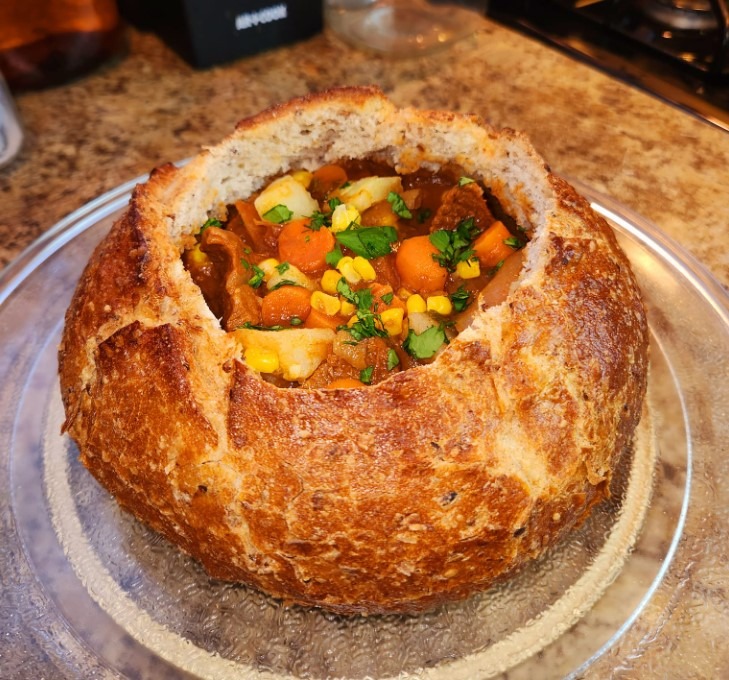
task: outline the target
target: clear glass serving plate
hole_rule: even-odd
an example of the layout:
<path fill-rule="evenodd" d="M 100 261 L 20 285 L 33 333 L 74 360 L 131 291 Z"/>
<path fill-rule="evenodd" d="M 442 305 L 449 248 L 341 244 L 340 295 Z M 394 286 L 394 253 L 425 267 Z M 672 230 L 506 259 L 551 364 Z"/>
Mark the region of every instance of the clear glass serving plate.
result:
<path fill-rule="evenodd" d="M 89 254 L 124 208 L 134 182 L 130 182 L 90 203 L 55 226 L 0 275 L 0 539 L 1 619 L 0 658 L 3 677 L 296 678 L 550 678 L 604 674 L 603 668 L 664 650 L 667 632 L 660 615 L 678 607 L 689 591 L 677 576 L 702 557 L 694 539 L 707 547 L 729 532 L 721 517 L 709 534 L 700 536 L 707 517 L 714 517 L 729 477 L 721 453 L 727 441 L 729 334 L 729 306 L 726 293 L 703 268 L 651 224 L 585 186 L 576 186 L 612 224 L 632 263 L 648 304 L 652 337 L 650 412 L 633 451 L 624 459 L 611 496 L 578 532 L 508 581 L 480 595 L 421 616 L 346 618 L 311 609 L 287 608 L 257 592 L 209 579 L 199 565 L 120 510 L 77 461 L 75 446 L 59 432 L 63 418 L 57 378 L 56 353 L 66 307 Z M 691 624 L 682 633 L 701 637 L 702 627 Z M 729 575 L 718 573 L 715 585 L 729 585 Z M 633 643 L 638 630 L 642 647 Z"/>

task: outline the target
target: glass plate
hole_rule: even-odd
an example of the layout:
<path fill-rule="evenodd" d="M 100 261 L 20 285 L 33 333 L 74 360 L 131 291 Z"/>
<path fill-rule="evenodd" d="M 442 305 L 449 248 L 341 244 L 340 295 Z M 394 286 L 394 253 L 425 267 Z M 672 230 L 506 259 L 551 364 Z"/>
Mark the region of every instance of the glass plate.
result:
<path fill-rule="evenodd" d="M 0 572 L 3 586 L 0 601 L 4 619 L 0 650 L 5 677 L 304 678 L 487 678 L 544 678 L 586 674 L 610 653 L 618 658 L 625 633 L 639 623 L 660 630 L 646 614 L 648 604 L 678 588 L 667 572 L 688 557 L 680 551 L 690 516 L 706 511 L 705 483 L 720 484 L 715 459 L 726 436 L 727 389 L 721 380 L 708 385 L 712 375 L 725 375 L 729 352 L 729 314 L 726 294 L 702 267 L 648 223 L 611 200 L 573 182 L 613 226 L 632 263 L 648 304 L 652 337 L 650 390 L 651 420 L 646 419 L 634 451 L 622 462 L 610 502 L 603 503 L 579 531 L 508 581 L 483 594 L 424 615 L 347 618 L 305 608 L 285 608 L 255 591 L 209 579 L 198 564 L 122 512 L 78 462 L 74 445 L 59 432 L 63 417 L 56 373 L 56 352 L 66 308 L 84 263 L 128 201 L 135 180 L 99 198 L 60 222 L 0 275 L 0 438 Z"/>

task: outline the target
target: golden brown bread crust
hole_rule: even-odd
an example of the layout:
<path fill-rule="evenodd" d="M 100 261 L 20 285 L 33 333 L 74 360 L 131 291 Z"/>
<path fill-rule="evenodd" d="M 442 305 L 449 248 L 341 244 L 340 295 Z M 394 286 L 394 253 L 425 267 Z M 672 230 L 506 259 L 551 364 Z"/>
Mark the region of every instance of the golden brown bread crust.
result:
<path fill-rule="evenodd" d="M 372 88 L 345 88 L 287 103 L 239 124 L 233 135 L 180 170 L 166 165 L 135 190 L 129 208 L 91 258 L 68 311 L 60 353 L 60 376 L 69 433 L 78 444 L 84 464 L 126 508 L 201 561 L 213 577 L 249 583 L 285 601 L 325 607 L 342 613 L 415 612 L 473 593 L 544 550 L 577 525 L 608 492 L 611 473 L 637 425 L 646 385 L 648 340 L 645 315 L 636 283 L 609 227 L 566 182 L 550 174 L 526 140 L 513 131 L 496 132 L 477 118 L 396 108 Z M 454 161 L 489 186 L 509 212 L 532 231 L 525 269 L 505 303 L 479 312 L 474 320 L 432 364 L 401 372 L 372 387 L 349 390 L 280 389 L 266 383 L 239 360 L 240 350 L 213 318 L 179 260 L 186 237 L 219 204 L 250 194 L 276 173 L 346 157 L 376 155 L 404 171 Z"/>

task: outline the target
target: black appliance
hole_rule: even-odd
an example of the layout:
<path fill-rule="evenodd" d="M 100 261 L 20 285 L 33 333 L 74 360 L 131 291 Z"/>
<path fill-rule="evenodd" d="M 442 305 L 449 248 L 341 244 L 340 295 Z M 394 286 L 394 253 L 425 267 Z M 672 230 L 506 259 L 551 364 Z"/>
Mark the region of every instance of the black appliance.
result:
<path fill-rule="evenodd" d="M 553 45 L 621 79 L 631 83 L 729 132 L 729 2 L 725 0 L 491 0 L 488 12 L 494 19 Z"/>

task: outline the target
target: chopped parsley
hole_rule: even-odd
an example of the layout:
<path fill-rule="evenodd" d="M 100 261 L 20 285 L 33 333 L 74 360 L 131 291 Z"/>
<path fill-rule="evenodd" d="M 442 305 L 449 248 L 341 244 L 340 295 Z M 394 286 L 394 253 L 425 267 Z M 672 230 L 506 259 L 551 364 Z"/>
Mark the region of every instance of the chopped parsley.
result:
<path fill-rule="evenodd" d="M 423 208 L 425 209 L 421 209 L 418 213 L 418 221 L 421 225 L 422 224 L 432 215 L 432 211 L 428 208 Z"/>
<path fill-rule="evenodd" d="M 251 287 L 256 288 L 260 287 L 263 281 L 265 276 L 265 272 L 261 268 L 256 265 L 252 265 L 245 259 L 241 258 L 241 263 L 246 270 L 253 272 L 252 276 L 248 279 L 248 283 Z"/>
<path fill-rule="evenodd" d="M 455 311 L 458 312 L 464 311 L 469 304 L 472 296 L 470 292 L 466 290 L 462 285 L 458 289 L 449 296 Z"/>
<path fill-rule="evenodd" d="M 350 326 L 344 326 L 345 330 L 349 331 L 353 338 L 357 342 L 370 337 L 389 337 L 387 332 L 384 328 L 380 316 L 370 311 L 366 312 L 361 311 L 357 313 L 357 321 Z"/>
<path fill-rule="evenodd" d="M 366 312 L 371 309 L 373 302 L 373 296 L 371 288 L 364 288 L 357 291 L 353 291 L 344 277 L 341 277 L 337 283 L 336 291 L 356 307 L 358 311 Z"/>
<path fill-rule="evenodd" d="M 525 245 L 521 240 L 514 236 L 511 236 L 503 241 L 504 244 L 513 248 L 517 249 L 521 248 Z"/>
<path fill-rule="evenodd" d="M 287 262 L 281 262 L 281 263 L 275 266 L 275 268 L 278 272 L 279 274 L 283 275 L 290 268 L 290 264 Z"/>
<path fill-rule="evenodd" d="M 355 341 L 359 341 L 369 337 L 388 337 L 380 316 L 372 311 L 373 299 L 372 289 L 366 288 L 356 291 L 352 290 L 346 280 L 342 276 L 337 284 L 337 292 L 357 308 L 357 321 L 350 326 L 341 327 L 350 333 Z"/>
<path fill-rule="evenodd" d="M 474 179 L 467 177 L 463 176 L 459 178 L 458 182 L 458 186 L 461 187 L 465 186 L 468 184 L 474 183 Z"/>
<path fill-rule="evenodd" d="M 397 353 L 394 349 L 390 348 L 387 355 L 387 370 L 390 371 L 400 364 L 400 360 Z"/>
<path fill-rule="evenodd" d="M 365 227 L 353 228 L 351 226 L 346 229 L 336 233 L 335 238 L 340 244 L 348 248 L 357 255 L 370 259 L 387 255 L 392 252 L 391 244 L 398 240 L 397 232 L 394 227 L 389 226 L 379 227 Z"/>
<path fill-rule="evenodd" d="M 374 366 L 370 365 L 372 366 L 368 366 L 360 371 L 359 378 L 361 382 L 368 385 L 371 384 L 374 370 Z"/>
<path fill-rule="evenodd" d="M 343 253 L 338 243 L 333 250 L 329 252 L 325 255 L 325 260 L 327 264 L 335 268 L 343 256 Z"/>
<path fill-rule="evenodd" d="M 433 254 L 433 258 L 441 266 L 452 272 L 460 261 L 467 261 L 473 257 L 475 253 L 471 247 L 472 242 L 479 232 L 478 228 L 475 224 L 474 218 L 470 217 L 461 221 L 454 230 L 437 230 L 429 235 L 430 242 L 439 250 L 439 254 Z"/>
<path fill-rule="evenodd" d="M 394 297 L 394 293 L 392 291 L 381 296 L 381 300 L 387 305 L 391 304 Z"/>
<path fill-rule="evenodd" d="M 293 217 L 293 212 L 284 205 L 282 204 L 278 204 L 266 212 L 262 215 L 263 219 L 273 223 L 280 224 L 288 221 Z"/>
<path fill-rule="evenodd" d="M 310 218 L 309 228 L 313 231 L 318 231 L 323 227 L 327 227 L 331 226 L 331 214 L 326 214 L 322 212 L 318 211 L 314 211 Z"/>
<path fill-rule="evenodd" d="M 200 229 L 198 233 L 201 234 L 209 227 L 219 227 L 217 228 L 223 227 L 223 223 L 219 220 L 215 218 L 208 218 L 203 224 Z"/>
<path fill-rule="evenodd" d="M 278 282 L 269 288 L 269 292 L 271 292 L 285 286 L 300 286 L 301 284 L 289 279 L 283 279 Z"/>
<path fill-rule="evenodd" d="M 403 348 L 412 356 L 416 359 L 424 359 L 431 358 L 443 344 L 448 342 L 444 328 L 441 324 L 440 326 L 431 326 L 422 333 L 417 334 L 411 329 L 408 333 L 407 337 L 403 344 Z"/>
<path fill-rule="evenodd" d="M 395 192 L 389 192 L 387 199 L 391 206 L 394 213 L 398 216 L 405 219 L 412 219 L 412 214 L 401 195 Z"/>
<path fill-rule="evenodd" d="M 336 208 L 337 207 L 343 203 L 339 198 L 335 197 L 334 198 L 328 199 L 327 203 L 329 207 L 331 212 L 333 212 Z"/>
<path fill-rule="evenodd" d="M 285 330 L 286 326 L 279 325 L 267 326 L 258 324 L 254 324 L 250 322 L 246 322 L 241 325 L 236 327 L 238 329 L 264 330 L 269 331 L 278 331 Z"/>

